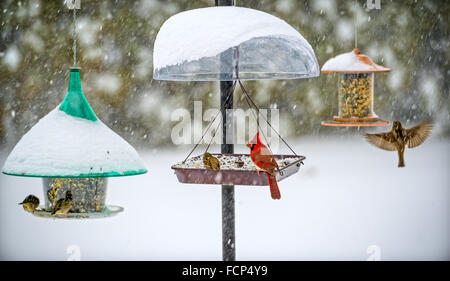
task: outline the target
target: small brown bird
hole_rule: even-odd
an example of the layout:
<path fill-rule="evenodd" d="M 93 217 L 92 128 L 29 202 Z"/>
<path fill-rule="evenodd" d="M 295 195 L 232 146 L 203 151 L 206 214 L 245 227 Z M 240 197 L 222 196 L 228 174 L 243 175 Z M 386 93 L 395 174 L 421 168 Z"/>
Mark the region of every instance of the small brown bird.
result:
<path fill-rule="evenodd" d="M 211 169 L 215 171 L 219 171 L 220 169 L 220 161 L 215 157 L 210 154 L 211 153 L 205 152 L 203 156 L 203 163 L 205 167 L 206 168 Z"/>
<path fill-rule="evenodd" d="M 423 143 L 430 134 L 432 129 L 432 124 L 428 122 L 424 122 L 410 129 L 404 129 L 399 121 L 394 121 L 393 126 L 390 132 L 383 133 L 377 134 L 366 134 L 365 136 L 367 141 L 381 149 L 389 151 L 396 151 L 397 149 L 399 159 L 398 163 L 398 167 L 405 167 L 404 158 L 404 153 L 406 144 L 410 148 L 416 147 Z"/>
<path fill-rule="evenodd" d="M 48 190 L 47 194 L 48 198 L 51 203 L 52 206 L 56 205 L 55 204 L 55 203 L 57 196 L 57 188 L 53 187 L 52 188 Z"/>
<path fill-rule="evenodd" d="M 53 208 L 52 215 L 57 214 L 67 214 L 69 211 L 71 207 L 72 203 L 72 194 L 70 190 L 69 189 L 66 193 L 65 198 L 61 199 L 58 200 Z"/>
<path fill-rule="evenodd" d="M 29 195 L 23 200 L 24 201 L 18 204 L 21 205 L 22 205 L 23 209 L 28 212 L 35 212 L 38 207 L 40 202 L 38 197 L 37 197 L 33 195 Z"/>

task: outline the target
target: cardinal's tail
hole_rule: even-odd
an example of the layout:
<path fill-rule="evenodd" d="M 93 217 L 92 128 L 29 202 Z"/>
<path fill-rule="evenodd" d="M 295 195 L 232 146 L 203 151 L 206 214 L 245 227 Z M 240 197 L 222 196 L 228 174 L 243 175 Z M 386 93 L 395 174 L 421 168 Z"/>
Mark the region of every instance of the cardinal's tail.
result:
<path fill-rule="evenodd" d="M 270 187 L 270 191 L 272 199 L 279 199 L 281 198 L 281 194 L 277 184 L 276 177 L 272 175 L 268 174 L 267 173 L 268 178 L 268 182 Z"/>

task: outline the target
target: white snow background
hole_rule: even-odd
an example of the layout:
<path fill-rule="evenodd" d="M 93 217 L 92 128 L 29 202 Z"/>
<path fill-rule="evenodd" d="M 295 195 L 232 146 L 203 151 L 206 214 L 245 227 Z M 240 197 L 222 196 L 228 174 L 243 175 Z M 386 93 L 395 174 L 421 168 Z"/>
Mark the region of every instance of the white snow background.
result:
<path fill-rule="evenodd" d="M 374 245 L 379 247 L 381 260 L 450 260 L 450 153 L 450 141 L 433 137 L 420 146 L 405 152 L 406 168 L 397 169 L 397 153 L 380 150 L 371 146 L 358 136 L 305 137 L 292 143 L 296 151 L 307 158 L 299 173 L 279 183 L 283 199 L 276 201 L 270 199 L 268 187 L 236 186 L 236 243 L 238 260 L 365 260 L 369 258 L 368 247 Z M 0 260 L 66 260 L 69 255 L 66 251 L 70 245 L 80 246 L 81 260 L 221 260 L 221 192 L 219 186 L 179 184 L 170 167 L 186 156 L 190 148 L 181 146 L 171 150 L 139 151 L 149 171 L 146 175 L 110 179 L 106 203 L 125 207 L 125 212 L 111 218 L 87 220 L 57 220 L 36 218 L 16 204 L 32 192 L 43 200 L 42 179 L 29 178 L 0 175 Z M 4 162 L 7 152 L 2 152 L 0 163 Z M 244 147 L 236 150 L 246 152 Z"/>

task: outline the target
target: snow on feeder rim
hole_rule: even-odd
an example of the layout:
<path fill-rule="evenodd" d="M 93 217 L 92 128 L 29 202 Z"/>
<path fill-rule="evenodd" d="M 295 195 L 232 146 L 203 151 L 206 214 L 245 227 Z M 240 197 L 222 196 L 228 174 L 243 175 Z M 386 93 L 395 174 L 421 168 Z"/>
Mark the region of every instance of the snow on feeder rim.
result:
<path fill-rule="evenodd" d="M 337 73 L 340 75 L 338 94 L 339 110 L 338 116 L 334 116 L 332 121 L 323 121 L 321 125 L 328 126 L 342 126 L 346 127 L 355 126 L 384 126 L 389 125 L 389 122 L 379 119 L 373 109 L 374 93 L 374 73 L 383 72 L 389 72 L 390 69 L 374 63 L 368 56 L 361 54 L 359 50 L 356 48 L 350 52 L 339 55 L 327 61 L 322 67 L 321 72 L 326 74 Z"/>
<path fill-rule="evenodd" d="M 43 118 L 24 135 L 11 152 L 4 165 L 2 172 L 8 175 L 44 178 L 44 184 L 45 210 L 52 209 L 57 199 L 64 198 L 66 191 L 70 189 L 74 197 L 70 214 L 57 216 L 58 217 L 72 217 L 76 218 L 89 217 L 89 213 L 98 213 L 92 215 L 95 217 L 112 215 L 124 210 L 120 207 L 105 207 L 105 201 L 107 182 L 107 177 L 129 176 L 143 174 L 147 172 L 135 149 L 98 119 L 81 91 L 80 69 L 73 66 L 70 70 L 70 75 L 68 91 L 62 103 Z M 56 192 L 56 200 L 50 201 L 47 193 L 53 188 Z M 41 216 L 51 216 L 45 211 L 41 211 L 34 214 Z M 84 212 L 84 215 L 76 215 Z"/>
<path fill-rule="evenodd" d="M 319 76 L 319 66 L 313 50 L 311 46 L 298 31 L 281 19 L 261 11 L 239 7 L 225 7 L 221 6 L 196 9 L 179 13 L 171 17 L 162 25 L 155 40 L 153 61 L 154 65 L 153 77 L 157 80 L 186 81 L 229 81 L 238 79 L 243 80 L 284 79 L 309 78 Z M 238 48 L 239 56 L 231 60 L 229 65 L 223 65 L 224 56 L 232 56 L 232 48 Z"/>

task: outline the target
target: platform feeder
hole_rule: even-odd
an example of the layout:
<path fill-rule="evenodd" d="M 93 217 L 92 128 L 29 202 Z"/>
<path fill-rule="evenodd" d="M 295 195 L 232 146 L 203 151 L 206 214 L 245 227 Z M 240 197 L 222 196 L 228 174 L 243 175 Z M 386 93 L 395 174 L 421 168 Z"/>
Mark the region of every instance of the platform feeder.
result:
<path fill-rule="evenodd" d="M 233 137 L 233 122 L 228 110 L 233 108 L 233 94 L 236 87 L 240 87 L 246 101 L 255 111 L 255 118 L 259 120 L 259 110 L 245 89 L 241 81 L 248 80 L 309 78 L 319 76 L 319 67 L 312 48 L 299 32 L 284 21 L 267 13 L 247 8 L 235 7 L 233 0 L 216 0 L 216 7 L 198 9 L 182 12 L 171 17 L 163 24 L 156 37 L 153 60 L 154 65 L 153 76 L 154 80 L 183 81 L 220 81 L 220 113 L 222 113 L 222 139 L 221 153 L 212 154 L 219 159 L 221 166 L 220 172 L 204 168 L 202 161 L 202 154 L 189 158 L 199 143 L 196 144 L 185 160 L 172 166 L 180 183 L 201 184 L 214 184 L 222 186 L 222 256 L 224 261 L 234 261 L 236 256 L 234 187 L 238 185 L 267 185 L 267 176 L 262 174 L 258 175 L 254 166 L 251 162 L 248 154 L 234 154 Z M 295 155 L 273 155 L 281 167 L 276 179 L 281 180 L 297 172 L 305 157 L 298 155 L 288 146 Z M 214 122 L 214 118 L 199 142 L 203 140 L 204 136 Z M 276 131 L 281 139 L 287 144 Z"/>

